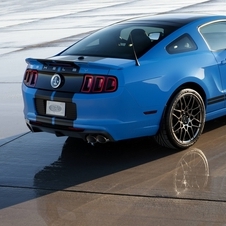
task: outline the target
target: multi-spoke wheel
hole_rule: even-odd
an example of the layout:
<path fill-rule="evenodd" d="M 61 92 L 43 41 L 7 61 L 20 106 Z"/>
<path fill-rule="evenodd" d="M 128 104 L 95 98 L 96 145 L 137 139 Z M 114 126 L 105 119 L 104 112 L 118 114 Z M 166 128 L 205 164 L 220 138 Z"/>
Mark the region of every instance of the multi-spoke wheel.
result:
<path fill-rule="evenodd" d="M 189 89 L 183 89 L 175 96 L 167 108 L 164 116 L 162 125 L 161 125 L 159 133 L 157 134 L 155 138 L 158 143 L 164 146 L 172 148 L 186 148 L 194 144 L 198 139 L 203 130 L 205 122 L 205 108 L 204 103 L 200 95 L 195 90 Z"/>

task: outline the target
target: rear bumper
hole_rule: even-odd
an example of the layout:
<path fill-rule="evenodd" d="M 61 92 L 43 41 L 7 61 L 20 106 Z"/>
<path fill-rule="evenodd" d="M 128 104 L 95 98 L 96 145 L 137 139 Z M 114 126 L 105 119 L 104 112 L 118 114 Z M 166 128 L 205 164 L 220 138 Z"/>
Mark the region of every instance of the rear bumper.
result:
<path fill-rule="evenodd" d="M 96 140 L 97 136 L 101 136 L 105 139 L 111 142 L 122 140 L 135 138 L 140 137 L 151 136 L 156 134 L 158 130 L 158 126 L 145 126 L 141 127 L 139 122 L 125 123 L 115 124 L 117 123 L 107 125 L 104 127 L 93 126 L 87 125 L 79 125 L 79 127 L 73 126 L 75 127 L 60 125 L 54 125 L 45 123 L 45 122 L 26 120 L 26 123 L 29 129 L 33 132 L 45 132 L 52 133 L 59 137 L 60 136 L 66 136 L 79 138 L 87 141 L 88 136 L 93 136 Z"/>
<path fill-rule="evenodd" d="M 27 125 L 32 132 L 47 132 L 55 134 L 58 136 L 67 136 L 80 138 L 84 140 L 90 135 L 94 136 L 101 135 L 105 137 L 110 141 L 116 141 L 140 137 L 155 135 L 158 131 L 160 119 L 161 117 L 156 107 L 153 109 L 141 107 L 133 97 L 124 89 L 119 89 L 116 93 L 95 95 L 74 94 L 71 98 L 70 103 L 76 105 L 76 118 L 74 119 L 67 117 L 52 117 L 48 115 L 45 115 L 45 109 L 41 115 L 37 109 L 36 99 L 41 97 L 37 93 L 37 89 L 27 87 L 23 84 L 24 114 Z M 61 93 L 57 93 L 52 100 L 57 101 L 70 101 L 66 98 L 61 98 Z M 49 94 L 41 96 L 42 99 L 47 100 L 51 97 Z M 147 111 L 153 112 L 147 114 Z"/>
<path fill-rule="evenodd" d="M 87 141 L 87 137 L 90 136 L 92 136 L 96 138 L 97 136 L 101 136 L 105 138 L 109 141 L 115 141 L 111 136 L 111 135 L 104 131 L 81 129 L 83 128 L 77 128 L 65 126 L 54 125 L 54 126 L 50 124 L 32 121 L 26 120 L 26 124 L 31 131 L 34 132 L 45 132 L 52 133 L 59 137 L 62 136 L 66 136 L 79 138 L 85 140 L 83 141 Z"/>

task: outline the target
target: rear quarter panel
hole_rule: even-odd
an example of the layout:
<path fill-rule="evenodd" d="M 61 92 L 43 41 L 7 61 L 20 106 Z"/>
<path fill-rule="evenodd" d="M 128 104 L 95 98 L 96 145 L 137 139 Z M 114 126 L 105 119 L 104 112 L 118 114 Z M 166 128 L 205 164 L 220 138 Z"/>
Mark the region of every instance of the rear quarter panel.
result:
<path fill-rule="evenodd" d="M 172 34 L 162 41 L 141 58 L 139 60 L 141 66 L 128 67 L 124 69 L 125 86 L 129 93 L 133 96 L 144 111 L 153 109 L 157 109 L 160 114 L 162 113 L 168 101 L 177 89 L 189 83 L 188 88 L 191 83 L 196 84 L 204 91 L 205 95 L 206 112 L 208 113 L 223 108 L 224 103 L 220 102 L 208 105 L 208 100 L 215 97 L 222 95 L 222 85 L 218 67 L 215 59 L 213 55 L 209 50 L 197 29 L 188 29 L 184 28 Z M 166 50 L 166 46 L 184 33 L 188 33 L 194 40 L 198 46 L 198 50 L 183 53 L 173 54 L 169 54 Z"/>

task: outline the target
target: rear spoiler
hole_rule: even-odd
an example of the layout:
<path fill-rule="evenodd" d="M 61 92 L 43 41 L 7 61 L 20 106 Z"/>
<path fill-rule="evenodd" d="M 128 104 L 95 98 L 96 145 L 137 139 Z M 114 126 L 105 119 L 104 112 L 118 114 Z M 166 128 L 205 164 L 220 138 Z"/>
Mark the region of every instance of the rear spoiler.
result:
<path fill-rule="evenodd" d="M 25 59 L 26 63 L 29 64 L 41 64 L 45 66 L 52 66 L 56 65 L 60 66 L 59 65 L 72 67 L 77 66 L 77 67 L 79 66 L 75 63 L 71 61 L 58 60 L 44 59 L 26 58 L 28 59 Z"/>

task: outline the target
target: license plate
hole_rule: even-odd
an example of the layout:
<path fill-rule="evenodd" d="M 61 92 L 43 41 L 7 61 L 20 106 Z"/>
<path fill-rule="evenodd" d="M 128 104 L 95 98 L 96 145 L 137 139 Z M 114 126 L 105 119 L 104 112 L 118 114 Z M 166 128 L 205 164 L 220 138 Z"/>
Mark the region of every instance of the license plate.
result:
<path fill-rule="evenodd" d="M 50 115 L 59 116 L 65 116 L 65 108 L 66 104 L 64 102 L 50 101 L 47 100 L 46 105 L 46 114 Z"/>

